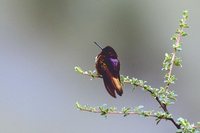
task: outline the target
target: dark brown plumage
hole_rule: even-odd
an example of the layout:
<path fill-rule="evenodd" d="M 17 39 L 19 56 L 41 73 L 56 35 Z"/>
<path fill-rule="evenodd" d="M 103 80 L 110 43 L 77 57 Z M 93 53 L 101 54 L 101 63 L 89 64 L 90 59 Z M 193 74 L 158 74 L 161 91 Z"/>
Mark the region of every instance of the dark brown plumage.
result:
<path fill-rule="evenodd" d="M 112 97 L 116 98 L 116 96 L 115 92 L 119 95 L 121 96 L 123 93 L 122 86 L 120 81 L 120 77 L 119 73 L 120 69 L 120 62 L 119 62 L 117 54 L 113 48 L 109 46 L 108 46 L 104 48 L 103 48 L 101 53 L 97 56 L 96 63 L 96 69 L 98 74 L 102 75 L 102 76 L 104 83 L 105 87 L 108 92 Z"/>

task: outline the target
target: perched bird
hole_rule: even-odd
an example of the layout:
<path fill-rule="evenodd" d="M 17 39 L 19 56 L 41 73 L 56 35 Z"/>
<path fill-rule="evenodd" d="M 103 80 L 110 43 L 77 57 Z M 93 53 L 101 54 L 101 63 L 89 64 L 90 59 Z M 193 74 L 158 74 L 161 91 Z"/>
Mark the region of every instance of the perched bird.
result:
<path fill-rule="evenodd" d="M 97 73 L 102 76 L 104 83 L 105 87 L 108 92 L 112 97 L 116 98 L 116 96 L 115 92 L 119 95 L 121 96 L 123 93 L 122 86 L 120 80 L 120 73 L 119 75 L 120 67 L 120 61 L 118 59 L 117 53 L 115 51 L 112 47 L 108 46 L 104 47 L 106 48 L 101 48 L 95 41 L 94 43 L 102 50 L 101 52 L 96 58 L 95 64 L 96 66 Z"/>

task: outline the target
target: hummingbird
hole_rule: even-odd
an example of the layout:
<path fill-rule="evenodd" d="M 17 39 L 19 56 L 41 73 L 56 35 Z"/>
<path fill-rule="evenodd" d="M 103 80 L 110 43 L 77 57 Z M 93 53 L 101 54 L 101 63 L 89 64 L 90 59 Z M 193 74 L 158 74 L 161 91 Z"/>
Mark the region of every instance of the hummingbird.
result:
<path fill-rule="evenodd" d="M 122 87 L 120 80 L 120 73 L 119 75 L 120 67 L 120 61 L 118 60 L 118 56 L 114 49 L 110 46 L 105 46 L 107 47 L 103 48 L 96 42 L 93 42 L 102 50 L 100 54 L 96 57 L 95 64 L 97 72 L 97 74 L 101 75 L 103 79 L 104 84 L 107 91 L 112 97 L 116 98 L 116 93 L 120 96 L 122 96 L 123 92 Z"/>

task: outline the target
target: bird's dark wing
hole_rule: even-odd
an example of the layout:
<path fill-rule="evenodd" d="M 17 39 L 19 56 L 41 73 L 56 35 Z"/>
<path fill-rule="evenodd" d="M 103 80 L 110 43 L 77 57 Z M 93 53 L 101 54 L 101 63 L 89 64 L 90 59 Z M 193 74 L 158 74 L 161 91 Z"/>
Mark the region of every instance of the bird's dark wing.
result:
<path fill-rule="evenodd" d="M 111 96 L 116 97 L 115 94 L 115 92 L 116 90 L 117 94 L 121 96 L 123 92 L 120 80 L 119 72 L 120 66 L 119 61 L 118 59 L 114 59 L 110 58 L 111 59 L 106 59 L 105 62 L 106 65 L 104 65 L 104 74 L 102 74 L 105 86 L 108 92 Z"/>
<path fill-rule="evenodd" d="M 112 80 L 112 76 L 108 69 L 104 71 L 106 72 L 102 75 L 104 84 L 106 89 L 109 94 L 115 98 L 116 98 L 115 89 L 115 85 L 114 85 Z"/>

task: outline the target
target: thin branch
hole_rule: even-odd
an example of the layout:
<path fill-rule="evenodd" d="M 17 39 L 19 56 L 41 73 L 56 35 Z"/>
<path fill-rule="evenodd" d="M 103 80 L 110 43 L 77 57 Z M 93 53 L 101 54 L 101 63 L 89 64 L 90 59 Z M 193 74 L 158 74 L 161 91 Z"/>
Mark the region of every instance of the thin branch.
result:
<path fill-rule="evenodd" d="M 176 55 L 177 50 L 174 48 L 174 50 L 172 54 L 172 57 L 170 67 L 168 73 L 168 78 L 171 78 L 173 68 Z M 181 33 L 179 33 L 176 38 L 176 41 L 175 46 L 176 46 L 180 45 L 181 35 L 182 37 Z M 170 84 L 171 83 L 167 83 L 166 87 L 164 88 L 168 89 Z M 181 27 L 181 32 L 183 30 Z"/>
<path fill-rule="evenodd" d="M 77 101 L 76 105 L 77 109 L 78 109 L 82 111 L 96 113 L 100 114 L 107 117 L 107 115 L 123 115 L 124 117 L 128 115 L 137 115 L 147 117 L 152 117 L 156 118 L 157 124 L 163 119 L 166 120 L 170 120 L 172 119 L 172 115 L 170 114 L 168 114 L 164 112 L 158 111 L 159 112 L 150 111 L 146 111 L 142 110 L 143 106 L 140 106 L 136 107 L 132 110 L 129 108 L 122 108 L 122 110 L 121 111 L 117 111 L 116 108 L 111 107 L 109 108 L 104 106 L 96 107 L 92 107 L 85 105 L 84 106 L 80 105 Z"/>
<path fill-rule="evenodd" d="M 174 62 L 176 54 L 176 50 L 175 48 L 172 56 L 172 58 L 169 72 L 169 78 L 171 76 L 173 67 L 174 66 Z M 179 33 L 176 40 L 176 44 L 174 45 L 178 46 L 180 44 L 181 34 L 182 33 Z M 181 30 L 182 30 L 182 29 L 181 28 Z"/>
<path fill-rule="evenodd" d="M 82 111 L 96 113 L 102 114 L 101 113 L 103 112 L 99 110 L 86 109 L 82 109 L 78 108 Z M 105 114 L 114 115 L 121 115 L 119 114 L 124 115 L 124 112 L 120 111 L 111 111 L 113 112 L 108 112 Z M 132 111 L 127 113 L 130 115 L 140 115 L 142 114 L 138 112 L 134 112 Z M 151 115 L 148 115 L 148 117 L 156 117 L 157 119 L 157 116 L 153 114 L 149 114 Z"/>
<path fill-rule="evenodd" d="M 193 128 L 198 129 L 200 129 L 200 126 L 193 126 Z"/>

